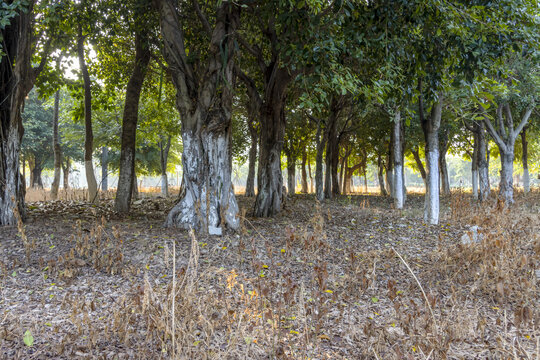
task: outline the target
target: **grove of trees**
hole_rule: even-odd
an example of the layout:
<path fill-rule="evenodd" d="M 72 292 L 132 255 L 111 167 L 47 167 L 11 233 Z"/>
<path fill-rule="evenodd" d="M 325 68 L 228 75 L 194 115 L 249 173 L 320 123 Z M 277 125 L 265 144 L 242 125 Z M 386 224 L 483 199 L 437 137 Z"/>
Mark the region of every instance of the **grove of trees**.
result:
<path fill-rule="evenodd" d="M 44 168 L 55 169 L 51 196 L 56 199 L 63 169 L 65 187 L 72 162 L 84 162 L 88 186 L 88 201 L 99 201 L 98 188 L 107 189 L 107 172 L 120 172 L 114 208 L 119 213 L 129 213 L 137 174 L 160 174 L 163 195 L 168 196 L 167 168 L 181 155 L 183 174 L 181 193 L 164 224 L 214 234 L 239 227 L 239 208 L 233 187 L 233 160 L 249 164 L 245 196 L 255 197 L 253 216 L 272 217 L 281 211 L 288 195 L 313 192 L 320 202 L 350 192 L 353 174 L 365 179 L 369 164 L 376 167 L 381 195 L 392 197 L 396 210 L 407 205 L 404 166 L 411 163 L 425 183 L 424 222 L 431 224 L 439 223 L 439 198 L 450 193 L 447 155 L 452 154 L 471 161 L 472 194 L 480 203 L 490 196 L 489 162 L 499 157 L 501 165 L 498 196 L 509 207 L 514 201 L 514 164 L 521 164 L 524 192 L 528 192 L 539 159 L 540 33 L 540 5 L 534 0 L 458 1 L 422 0 L 387 1 L 247 0 L 206 2 L 195 0 L 6 0 L 0 7 L 0 225 L 17 224 L 16 212 L 25 217 L 23 170 L 29 165 L 31 186 L 42 187 L 41 173 Z M 101 180 L 93 173 L 97 158 L 103 168 Z M 296 189 L 297 170 L 302 180 Z M 285 167 L 289 179 L 282 179 Z"/>

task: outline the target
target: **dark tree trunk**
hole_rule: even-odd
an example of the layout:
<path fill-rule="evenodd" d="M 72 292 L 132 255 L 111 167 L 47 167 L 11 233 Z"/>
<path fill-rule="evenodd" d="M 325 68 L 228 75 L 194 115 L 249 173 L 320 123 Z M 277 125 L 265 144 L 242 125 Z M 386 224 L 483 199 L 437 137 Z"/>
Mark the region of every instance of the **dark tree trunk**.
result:
<path fill-rule="evenodd" d="M 479 150 L 478 135 L 476 129 L 473 129 L 473 152 L 471 158 L 471 173 L 472 191 L 473 197 L 476 201 L 478 198 L 478 170 Z"/>
<path fill-rule="evenodd" d="M 162 136 L 159 143 L 160 151 L 160 156 L 161 178 L 161 192 L 162 196 L 166 197 L 169 195 L 168 186 L 167 169 L 168 157 L 170 149 L 171 143 L 171 137 L 169 134 L 166 141 Z"/>
<path fill-rule="evenodd" d="M 308 192 L 307 174 L 306 169 L 307 157 L 307 153 L 305 149 L 304 149 L 302 153 L 301 173 L 301 193 L 307 194 Z"/>
<path fill-rule="evenodd" d="M 280 81 L 276 80 L 274 84 L 275 90 L 275 96 L 269 94 L 262 108 L 261 121 L 260 147 L 258 177 L 258 192 L 255 204 L 254 215 L 258 217 L 265 217 L 272 216 L 281 211 L 283 196 L 283 183 L 280 157 L 282 149 L 285 129 L 285 115 L 284 113 L 286 84 L 290 83 L 286 79 L 290 76 L 282 69 L 278 70 L 279 76 L 285 78 Z"/>
<path fill-rule="evenodd" d="M 311 162 L 309 160 L 307 163 L 309 177 L 310 179 L 310 193 L 313 193 L 314 191 L 314 180 L 312 174 L 311 166 Z"/>
<path fill-rule="evenodd" d="M 138 112 L 140 96 L 147 68 L 150 58 L 150 51 L 148 47 L 147 35 L 143 33 L 136 33 L 135 38 L 135 65 L 132 73 L 126 88 L 126 94 L 122 125 L 121 144 L 120 167 L 117 191 L 115 201 L 115 210 L 120 213 L 128 213 L 130 209 L 134 175 L 135 169 L 135 159 L 136 133 L 138 118 Z"/>
<path fill-rule="evenodd" d="M 137 179 L 136 173 L 134 173 L 133 176 L 133 178 L 131 192 L 132 199 L 133 199 L 137 200 L 139 197 L 139 191 Z"/>
<path fill-rule="evenodd" d="M 101 187 L 102 191 L 107 191 L 108 189 L 108 148 L 104 145 L 101 150 L 102 150 L 101 159 L 101 167 L 102 165 L 101 171 L 102 179 L 101 183 Z"/>
<path fill-rule="evenodd" d="M 427 189 L 426 171 L 425 169 L 419 153 L 419 149 L 418 147 L 411 149 L 411 153 L 412 153 L 420 173 L 423 181 L 426 188 Z"/>
<path fill-rule="evenodd" d="M 521 134 L 522 152 L 523 175 L 523 184 L 524 192 L 526 193 L 530 192 L 530 176 L 528 166 L 528 144 L 527 140 L 526 135 L 527 128 L 526 127 L 522 130 Z"/>
<path fill-rule="evenodd" d="M 326 165 L 325 182 L 324 192 L 325 198 L 330 199 L 335 195 L 339 195 L 338 169 L 339 161 L 339 141 L 337 127 L 338 118 L 342 103 L 341 98 L 334 96 L 332 99 L 330 106 L 330 111 L 326 131 L 326 156 L 325 161 Z"/>
<path fill-rule="evenodd" d="M 58 89 L 55 94 L 54 102 L 53 123 L 53 143 L 54 165 L 54 177 L 53 182 L 51 186 L 51 199 L 56 200 L 58 196 L 58 191 L 60 183 L 61 177 L 61 172 L 62 156 L 59 138 L 58 124 L 59 116 L 59 108 L 60 92 Z"/>
<path fill-rule="evenodd" d="M 290 150 L 287 154 L 287 186 L 287 191 L 289 196 L 295 195 L 296 191 L 296 159 L 294 155 L 293 154 L 293 150 Z"/>
<path fill-rule="evenodd" d="M 85 131 L 84 156 L 84 161 L 87 184 L 88 184 L 88 200 L 94 202 L 98 200 L 97 193 L 97 182 L 95 177 L 92 159 L 93 151 L 92 111 L 91 108 L 92 99 L 91 94 L 91 81 L 85 60 L 84 47 L 84 38 L 80 27 L 77 42 L 77 50 L 80 68 L 82 73 L 84 92 L 84 109 Z"/>
<path fill-rule="evenodd" d="M 439 140 L 440 149 L 439 154 L 439 164 L 441 180 L 440 179 L 441 192 L 445 195 L 450 195 L 450 190 L 449 177 L 446 159 L 446 155 L 449 145 L 449 140 L 447 131 L 446 130 L 440 133 Z"/>
<path fill-rule="evenodd" d="M 22 219 L 25 219 L 24 191 L 25 187 L 20 174 L 19 160 L 21 139 L 24 131 L 21 117 L 21 113 L 25 98 L 33 86 L 35 81 L 45 64 L 47 56 L 43 55 L 38 68 L 32 68 L 33 44 L 33 31 L 34 9 L 35 0 L 26 1 L 26 11 L 19 10 L 17 15 L 9 20 L 9 24 L 0 29 L 2 41 L 2 49 L 3 55 L 0 61 L 0 161 L 0 225 L 13 225 L 17 224 L 18 219 L 14 212 L 16 208 Z M 44 52 L 49 51 L 46 43 Z"/>
<path fill-rule="evenodd" d="M 316 141 L 317 148 L 316 161 L 315 177 L 316 197 L 319 201 L 323 201 L 325 197 L 323 187 L 323 155 L 326 139 L 326 135 L 321 138 L 322 126 L 320 119 L 317 126 Z"/>
<path fill-rule="evenodd" d="M 224 225 L 235 230 L 239 226 L 238 207 L 232 187 L 231 135 L 232 91 L 235 44 L 234 35 L 239 24 L 240 10 L 239 6 L 231 2 L 221 2 L 214 19 L 215 26 L 211 30 L 210 25 L 194 1 L 196 11 L 210 39 L 208 49 L 206 64 L 194 64 L 188 59 L 184 42 L 184 18 L 178 15 L 174 0 L 156 0 L 160 16 L 161 33 L 164 40 L 164 56 L 170 67 L 173 83 L 177 91 L 176 103 L 182 122 L 183 155 L 182 153 L 184 190 L 179 201 L 169 213 L 165 225 L 186 228 L 216 235 L 222 234 Z"/>
<path fill-rule="evenodd" d="M 258 133 L 254 123 L 255 121 L 254 116 L 257 116 L 254 114 L 248 121 L 248 125 L 250 133 L 250 138 L 251 142 L 250 147 L 248 161 L 248 174 L 246 182 L 245 197 L 251 197 L 255 196 L 255 176 L 257 157 Z"/>
<path fill-rule="evenodd" d="M 394 134 L 393 129 L 390 133 L 390 141 L 388 144 L 388 150 L 386 162 L 386 166 L 385 177 L 387 188 L 388 193 L 393 200 L 394 196 L 394 153 L 393 149 L 394 145 Z"/>
<path fill-rule="evenodd" d="M 379 184 L 380 192 L 382 196 L 387 196 L 388 194 L 385 188 L 384 179 L 384 166 L 381 155 L 379 154 L 377 159 L 378 175 L 378 180 Z"/>

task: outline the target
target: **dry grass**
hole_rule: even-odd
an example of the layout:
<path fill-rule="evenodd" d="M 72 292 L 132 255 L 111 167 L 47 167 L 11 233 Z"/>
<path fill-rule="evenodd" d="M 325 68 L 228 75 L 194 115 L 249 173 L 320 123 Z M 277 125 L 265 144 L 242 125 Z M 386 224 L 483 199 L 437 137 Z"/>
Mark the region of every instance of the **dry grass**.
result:
<path fill-rule="evenodd" d="M 111 281 L 120 281 L 121 291 L 111 292 L 112 301 L 101 304 L 94 300 L 102 287 L 96 283 L 90 294 L 75 292 L 60 299 L 62 310 L 55 317 L 63 317 L 56 336 L 32 350 L 23 347 L 9 354 L 13 358 L 44 358 L 46 353 L 58 358 L 292 359 L 540 359 L 540 294 L 535 273 L 540 267 L 540 239 L 536 231 L 540 224 L 536 206 L 539 194 L 518 195 L 518 204 L 509 210 L 493 202 L 481 208 L 472 203 L 468 194 L 457 193 L 452 196 L 447 224 L 437 227 L 423 226 L 396 211 L 380 210 L 362 198 L 356 203 L 349 198 L 333 204 L 295 203 L 287 205 L 296 216 L 307 211 L 300 206 L 312 206 L 305 218 L 294 223 L 285 217 L 266 221 L 244 218 L 241 232 L 220 238 L 196 238 L 193 233 L 152 238 L 142 249 L 147 256 L 142 264 L 127 260 L 135 257 L 126 253 L 130 239 L 116 227 L 111 228 L 102 220 L 92 225 L 76 225 L 71 239 L 57 261 L 37 266 L 53 281 L 74 285 L 83 280 L 89 268 L 101 277 L 105 287 Z M 20 343 L 21 332 L 27 327 L 15 313 L 6 312 L 1 323 L 5 330 L 0 333 L 0 351 L 8 344 Z M 459 243 L 460 228 L 477 224 L 483 237 L 480 243 L 466 246 Z M 4 286 L 10 279 L 11 266 L 3 261 L 3 276 Z M 372 235 L 349 240 L 348 235 L 366 230 Z M 407 241 L 400 238 L 407 231 L 419 237 Z M 44 327 L 34 324 L 36 334 L 46 337 Z M 263 227 L 276 222 L 275 233 Z M 381 240 L 371 245 L 371 238 Z"/>

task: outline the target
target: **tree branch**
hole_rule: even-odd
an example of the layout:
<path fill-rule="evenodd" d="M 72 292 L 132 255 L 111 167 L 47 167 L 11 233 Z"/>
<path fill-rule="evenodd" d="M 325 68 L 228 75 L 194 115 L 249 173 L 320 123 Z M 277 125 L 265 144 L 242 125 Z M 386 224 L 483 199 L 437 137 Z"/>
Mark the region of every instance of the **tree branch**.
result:
<path fill-rule="evenodd" d="M 207 34 L 210 36 L 212 35 L 212 30 L 210 25 L 207 19 L 203 13 L 202 12 L 197 1 L 198 0 L 193 0 L 192 2 L 196 12 Z"/>
<path fill-rule="evenodd" d="M 504 141 L 499 135 L 493 126 L 490 120 L 486 117 L 484 117 L 484 122 L 486 125 L 487 130 L 499 147 L 505 152 L 508 150 Z"/>
<path fill-rule="evenodd" d="M 526 111 L 522 118 L 522 119 L 520 123 L 517 128 L 513 131 L 512 135 L 513 139 L 515 139 L 527 124 L 529 118 L 532 113 L 533 109 L 533 106 L 530 106 Z"/>

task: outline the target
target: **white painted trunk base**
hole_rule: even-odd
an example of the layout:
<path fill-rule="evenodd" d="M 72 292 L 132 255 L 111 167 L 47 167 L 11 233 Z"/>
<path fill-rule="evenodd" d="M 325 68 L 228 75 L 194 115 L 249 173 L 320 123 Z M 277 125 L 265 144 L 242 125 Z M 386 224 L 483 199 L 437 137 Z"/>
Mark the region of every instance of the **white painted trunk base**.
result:
<path fill-rule="evenodd" d="M 524 192 L 526 193 L 530 192 L 530 176 L 528 168 L 524 168 L 523 171 L 523 182 Z"/>
<path fill-rule="evenodd" d="M 192 228 L 198 231 L 206 232 L 212 235 L 221 235 L 223 231 L 222 225 L 235 229 L 239 228 L 238 208 L 231 181 L 231 171 L 229 137 L 229 133 L 204 133 L 199 136 L 185 131 L 182 135 L 183 143 L 183 151 L 182 158 L 184 170 L 183 179 L 185 190 L 185 195 L 169 212 L 165 225 L 171 227 L 180 227 L 186 229 Z"/>
<path fill-rule="evenodd" d="M 473 170 L 472 173 L 472 189 L 473 197 L 474 199 L 478 199 L 478 170 Z"/>
<path fill-rule="evenodd" d="M 168 181 L 166 173 L 161 176 L 161 194 L 166 197 L 168 196 Z"/>
<path fill-rule="evenodd" d="M 404 195 L 403 176 L 402 171 L 403 173 L 403 168 L 400 164 L 396 164 L 394 171 L 394 194 L 395 192 L 394 202 L 396 209 L 403 209 L 404 203 Z"/>
<path fill-rule="evenodd" d="M 439 220 L 439 175 L 438 156 L 439 158 L 438 150 L 430 150 L 428 153 L 426 158 L 427 162 L 427 189 L 425 201 L 424 214 L 424 222 L 431 224 L 438 224 Z"/>

